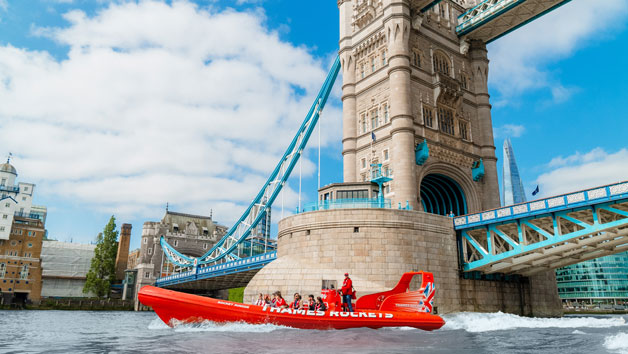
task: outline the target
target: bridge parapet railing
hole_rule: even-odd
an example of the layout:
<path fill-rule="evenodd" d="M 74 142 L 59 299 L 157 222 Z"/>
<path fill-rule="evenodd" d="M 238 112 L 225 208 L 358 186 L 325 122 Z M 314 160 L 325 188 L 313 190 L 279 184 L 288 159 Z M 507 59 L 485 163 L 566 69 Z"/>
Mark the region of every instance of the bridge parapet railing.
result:
<path fill-rule="evenodd" d="M 194 268 L 190 271 L 178 273 L 158 278 L 156 281 L 156 286 L 161 286 L 171 284 L 180 281 L 191 281 L 208 274 L 216 272 L 227 272 L 230 270 L 241 268 L 256 267 L 270 262 L 278 257 L 276 251 L 266 253 L 233 261 L 217 264 L 211 266 Z"/>
<path fill-rule="evenodd" d="M 392 203 L 390 199 L 366 198 L 354 198 L 352 199 L 338 199 L 315 202 L 306 204 L 300 212 L 306 212 L 322 210 L 339 209 L 366 208 L 392 208 Z"/>
<path fill-rule="evenodd" d="M 453 219 L 455 230 L 466 229 L 485 224 L 547 213 L 552 211 L 588 205 L 595 203 L 628 198 L 628 181 L 614 184 L 566 194 L 514 205 L 504 207 L 472 214 L 456 217 Z"/>
<path fill-rule="evenodd" d="M 480 23 L 494 18 L 525 1 L 526 0 L 484 0 L 477 5 L 458 17 L 458 24 L 455 31 L 460 35 L 465 33 L 472 27 Z"/>

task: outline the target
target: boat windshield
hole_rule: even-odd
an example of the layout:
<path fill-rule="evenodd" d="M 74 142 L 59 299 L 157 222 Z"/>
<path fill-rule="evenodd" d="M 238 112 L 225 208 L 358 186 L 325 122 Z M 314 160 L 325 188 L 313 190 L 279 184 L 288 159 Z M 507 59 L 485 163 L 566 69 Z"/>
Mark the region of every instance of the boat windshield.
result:
<path fill-rule="evenodd" d="M 414 275 L 409 284 L 408 291 L 416 291 L 420 290 L 422 282 L 422 274 L 418 274 Z"/>

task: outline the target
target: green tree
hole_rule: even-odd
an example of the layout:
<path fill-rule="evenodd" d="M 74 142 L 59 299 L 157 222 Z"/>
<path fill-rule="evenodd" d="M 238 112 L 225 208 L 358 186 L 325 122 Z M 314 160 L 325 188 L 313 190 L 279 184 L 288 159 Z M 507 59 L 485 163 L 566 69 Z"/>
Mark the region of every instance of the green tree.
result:
<path fill-rule="evenodd" d="M 98 234 L 96 247 L 94 251 L 94 256 L 91 261 L 91 266 L 82 292 L 87 293 L 91 291 L 99 297 L 104 297 L 108 295 L 110 291 L 110 286 L 115 280 L 115 263 L 118 245 L 118 231 L 116 231 L 115 217 L 112 215 L 103 232 Z"/>

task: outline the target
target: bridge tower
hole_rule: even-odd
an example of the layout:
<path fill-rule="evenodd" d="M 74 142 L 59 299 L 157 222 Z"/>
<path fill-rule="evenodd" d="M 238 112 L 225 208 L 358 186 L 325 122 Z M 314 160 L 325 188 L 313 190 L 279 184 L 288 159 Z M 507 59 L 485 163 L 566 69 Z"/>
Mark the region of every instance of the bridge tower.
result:
<path fill-rule="evenodd" d="M 467 41 L 456 34 L 457 19 L 469 6 L 465 0 L 445 0 L 438 2 L 423 0 L 339 0 L 340 20 L 340 53 L 343 77 L 343 173 L 345 182 L 367 181 L 371 163 L 381 163 L 383 172 L 395 177 L 385 188 L 385 197 L 393 200 L 393 205 L 410 205 L 413 209 L 443 215 L 452 211 L 457 215 L 499 207 L 500 203 L 491 115 L 487 83 L 488 63 L 486 45 L 480 40 Z"/>

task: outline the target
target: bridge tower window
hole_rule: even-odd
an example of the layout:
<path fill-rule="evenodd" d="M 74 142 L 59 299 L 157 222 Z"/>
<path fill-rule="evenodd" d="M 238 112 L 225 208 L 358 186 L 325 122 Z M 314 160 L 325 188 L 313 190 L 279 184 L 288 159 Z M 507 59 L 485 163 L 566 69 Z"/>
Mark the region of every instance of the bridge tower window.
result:
<path fill-rule="evenodd" d="M 440 131 L 450 135 L 454 135 L 454 127 L 453 110 L 443 107 L 438 107 L 438 120 Z"/>
<path fill-rule="evenodd" d="M 374 130 L 374 129 L 378 128 L 379 124 L 378 109 L 375 109 L 370 112 L 371 120 L 371 129 Z"/>
<path fill-rule="evenodd" d="M 434 71 L 440 73 L 444 74 L 448 76 L 450 75 L 450 68 L 449 59 L 443 54 L 439 52 L 435 52 L 434 55 L 433 63 L 434 67 Z"/>
<path fill-rule="evenodd" d="M 460 120 L 459 123 L 459 127 L 460 137 L 464 140 L 469 140 L 468 131 L 468 123 L 464 121 Z"/>
<path fill-rule="evenodd" d="M 433 126 L 433 111 L 430 107 L 424 106 L 423 107 L 423 112 L 424 124 L 428 127 L 432 128 Z"/>

